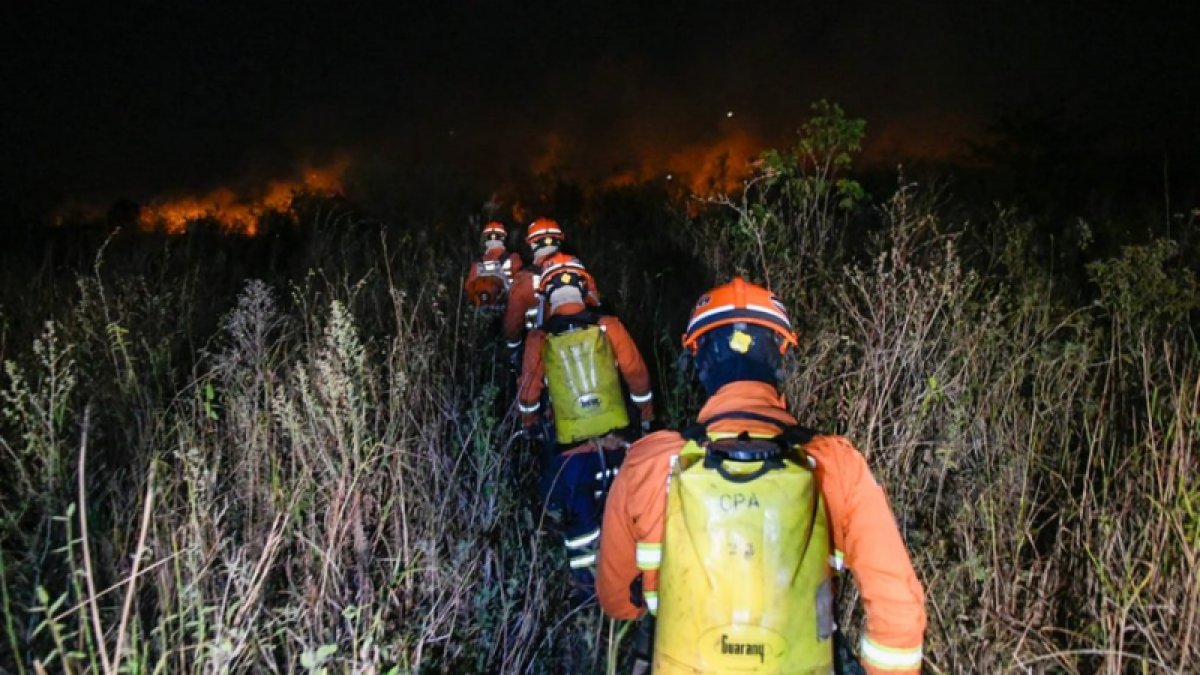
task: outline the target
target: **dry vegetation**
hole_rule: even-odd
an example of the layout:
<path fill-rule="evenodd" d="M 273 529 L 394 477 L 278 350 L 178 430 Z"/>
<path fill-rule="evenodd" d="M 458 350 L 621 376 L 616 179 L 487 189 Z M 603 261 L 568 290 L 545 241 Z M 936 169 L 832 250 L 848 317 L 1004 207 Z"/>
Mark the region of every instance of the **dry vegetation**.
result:
<path fill-rule="evenodd" d="M 35 230 L 9 235 L 0 303 L 0 473 L 6 482 L 0 500 L 0 672 L 603 672 L 616 630 L 591 611 L 568 613 L 556 541 L 530 497 L 534 459 L 514 437 L 511 389 L 490 325 L 461 308 L 458 286 L 471 238 L 364 219 L 344 204 L 317 199 L 296 203 L 297 225 L 264 226 L 254 241 L 222 237 L 201 223 L 179 238 L 124 232 L 110 239 Z M 582 250 L 657 367 L 659 395 L 671 423 L 695 414 L 696 392 L 672 366 L 672 348 L 696 290 L 736 270 L 771 281 L 800 319 L 803 349 L 788 375 L 788 398 L 808 425 L 846 434 L 864 451 L 888 491 L 928 595 L 927 669 L 931 672 L 1195 672 L 1200 662 L 1200 457 L 1200 357 L 1193 328 L 1200 291 L 1188 266 L 1188 242 L 1156 241 L 1098 259 L 1070 283 L 1040 257 L 1032 225 L 1006 210 L 972 223 L 948 217 L 931 195 L 906 185 L 876 207 L 835 179 L 840 164 L 806 162 L 804 153 L 839 152 L 837 136 L 766 163 L 746 194 L 709 207 L 696 219 L 664 208 L 635 210 L 643 221 L 610 227 L 605 219 L 628 218 L 637 195 L 600 197 L 576 227 Z M 846 585 L 844 612 L 855 617 L 853 585 Z"/>

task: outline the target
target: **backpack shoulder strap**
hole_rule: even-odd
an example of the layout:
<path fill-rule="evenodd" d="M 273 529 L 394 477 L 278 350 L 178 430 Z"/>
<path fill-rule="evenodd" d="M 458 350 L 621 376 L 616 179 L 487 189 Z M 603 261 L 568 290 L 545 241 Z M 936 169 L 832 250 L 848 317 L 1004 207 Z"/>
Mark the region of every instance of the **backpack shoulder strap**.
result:
<path fill-rule="evenodd" d="M 588 308 L 572 317 L 573 319 L 581 324 L 592 325 L 598 325 L 601 318 L 600 314 L 592 309 Z M 601 326 L 602 330 L 605 327 Z"/>

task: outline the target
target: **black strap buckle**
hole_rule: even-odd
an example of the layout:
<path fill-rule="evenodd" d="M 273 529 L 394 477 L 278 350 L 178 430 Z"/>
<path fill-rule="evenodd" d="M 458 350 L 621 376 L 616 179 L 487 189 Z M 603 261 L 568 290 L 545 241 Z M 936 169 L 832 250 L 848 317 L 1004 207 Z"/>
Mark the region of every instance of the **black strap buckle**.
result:
<path fill-rule="evenodd" d="M 817 434 L 811 430 L 797 426 L 790 426 L 772 417 L 751 412 L 735 411 L 717 415 L 705 421 L 691 425 L 682 432 L 684 438 L 694 441 L 705 449 L 704 467 L 718 472 L 724 479 L 736 483 L 750 482 L 773 470 L 784 468 L 786 460 L 801 466 L 808 466 L 798 448 L 812 439 Z M 746 431 L 734 438 L 715 440 L 708 440 L 707 426 L 717 420 L 740 419 L 764 422 L 777 426 L 780 430 L 779 434 L 770 438 L 752 438 Z M 726 462 L 741 463 L 762 462 L 757 469 L 749 473 L 733 473 L 726 466 Z"/>

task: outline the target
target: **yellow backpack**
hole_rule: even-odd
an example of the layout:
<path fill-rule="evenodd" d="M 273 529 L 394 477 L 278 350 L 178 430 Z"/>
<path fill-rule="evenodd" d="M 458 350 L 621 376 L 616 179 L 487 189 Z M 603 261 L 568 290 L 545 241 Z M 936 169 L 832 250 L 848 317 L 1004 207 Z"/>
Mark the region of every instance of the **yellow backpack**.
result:
<path fill-rule="evenodd" d="M 824 499 L 805 455 L 798 450 L 807 436 L 797 427 L 776 438 L 722 438 L 702 432 L 699 440 L 690 440 L 672 464 L 660 573 L 654 660 L 654 673 L 829 673 L 833 665 L 833 624 L 829 527 Z"/>
<path fill-rule="evenodd" d="M 542 347 L 542 353 L 549 396 L 554 416 L 555 435 L 558 443 L 567 444 L 601 436 L 630 424 L 612 345 L 601 327 L 593 324 L 557 333 L 548 333 Z"/>

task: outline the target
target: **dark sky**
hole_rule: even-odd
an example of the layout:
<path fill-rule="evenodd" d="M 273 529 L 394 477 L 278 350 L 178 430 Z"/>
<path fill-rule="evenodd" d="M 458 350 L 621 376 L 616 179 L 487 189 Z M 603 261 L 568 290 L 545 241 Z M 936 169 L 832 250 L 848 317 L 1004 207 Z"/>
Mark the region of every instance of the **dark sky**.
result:
<path fill-rule="evenodd" d="M 828 97 L 866 121 L 875 154 L 939 154 L 1003 116 L 1047 114 L 1085 131 L 1095 151 L 1192 152 L 1200 145 L 1198 2 L 1132 3 L 1124 9 L 1099 10 L 1097 2 L 1002 1 L 683 2 L 610 0 L 606 2 L 467 2 L 389 3 L 368 12 L 361 3 L 293 3 L 245 8 L 242 2 L 88 3 L 72 8 L 53 2 L 6 3 L 0 29 L 0 152 L 0 200 L 35 203 L 146 197 L 286 174 L 302 163 L 322 163 L 347 154 L 360 166 L 461 168 L 482 180 L 496 180 L 557 148 L 556 161 L 583 175 L 602 175 L 657 148 L 702 146 L 736 131 L 768 143 L 791 137 L 812 100 Z"/>

